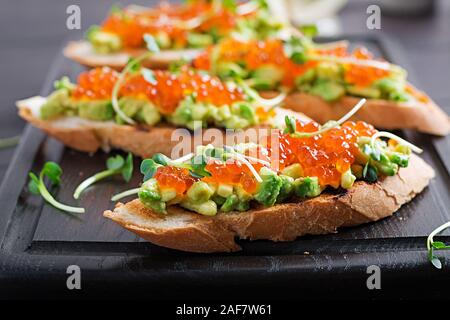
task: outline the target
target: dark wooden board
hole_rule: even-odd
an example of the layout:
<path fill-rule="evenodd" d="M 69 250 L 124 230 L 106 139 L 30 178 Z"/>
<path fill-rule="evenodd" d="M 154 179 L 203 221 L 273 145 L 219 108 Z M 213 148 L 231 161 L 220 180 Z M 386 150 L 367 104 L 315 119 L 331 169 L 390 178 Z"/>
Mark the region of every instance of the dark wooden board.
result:
<path fill-rule="evenodd" d="M 102 169 L 108 155 L 101 152 L 89 155 L 65 148 L 58 142 L 45 136 L 36 128 L 28 127 L 0 189 L 0 201 L 3 210 L 0 216 L 0 272 L 9 283 L 9 290 L 42 294 L 37 287 L 32 290 L 23 283 L 46 281 L 48 287 L 52 285 L 56 291 L 65 289 L 65 268 L 71 264 L 76 264 L 86 271 L 90 293 L 102 292 L 126 294 L 137 285 L 143 290 L 150 287 L 162 290 L 159 296 L 172 295 L 175 287 L 179 296 L 206 284 L 218 287 L 229 283 L 228 290 L 240 287 L 242 293 L 259 291 L 259 285 L 269 291 L 276 287 L 308 286 L 310 295 L 321 281 L 329 281 L 335 285 L 325 291 L 331 294 L 340 288 L 349 287 L 344 279 L 354 279 L 353 291 L 365 289 L 365 268 L 372 263 L 382 266 L 392 281 L 392 290 L 407 275 L 412 275 L 426 283 L 431 279 L 435 281 L 449 280 L 448 273 L 435 271 L 429 264 L 426 257 L 425 240 L 431 230 L 450 219 L 449 138 L 440 138 L 409 132 L 398 132 L 425 149 L 423 158 L 435 168 L 437 176 L 426 190 L 410 203 L 404 206 L 392 217 L 376 223 L 342 230 L 337 234 L 315 237 L 304 237 L 288 243 L 274 243 L 267 241 L 241 241 L 244 250 L 238 253 L 201 255 L 185 253 L 158 247 L 144 241 L 101 216 L 103 211 L 114 206 L 109 200 L 111 195 L 137 185 L 141 178 L 137 169 L 131 183 L 127 185 L 119 178 L 101 182 L 84 193 L 78 203 L 72 199 L 73 188 L 86 177 Z M 48 159 L 58 161 L 63 169 L 63 188 L 51 190 L 63 202 L 88 208 L 86 214 L 74 216 L 62 213 L 26 192 L 27 173 L 30 169 L 37 172 Z M 395 44 L 386 39 L 351 36 L 352 45 L 364 44 L 377 54 L 406 67 L 415 84 L 419 84 Z M 55 61 L 42 92 L 44 96 L 50 91 L 52 82 L 63 75 L 69 75 L 73 80 L 83 68 L 59 56 Z M 448 268 L 450 261 L 449 255 L 443 254 L 443 261 Z M 114 289 L 106 290 L 105 282 L 116 284 Z M 203 291 L 200 295 L 212 296 Z M 140 164 L 137 158 L 134 165 Z"/>

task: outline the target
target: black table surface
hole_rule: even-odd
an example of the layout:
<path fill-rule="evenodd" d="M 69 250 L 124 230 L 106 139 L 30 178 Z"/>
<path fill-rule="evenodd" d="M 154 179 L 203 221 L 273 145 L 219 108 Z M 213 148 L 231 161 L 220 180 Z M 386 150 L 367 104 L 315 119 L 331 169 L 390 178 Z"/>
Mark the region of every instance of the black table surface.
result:
<path fill-rule="evenodd" d="M 0 52 L 0 68 L 3 76 L 0 99 L 3 115 L 0 119 L 0 136 L 10 136 L 20 133 L 24 124 L 16 115 L 13 101 L 39 93 L 51 65 L 58 53 L 64 40 L 80 32 L 67 30 L 65 24 L 67 6 L 73 3 L 66 1 L 41 0 L 39 1 L 19 1 L 2 3 L 0 13 L 0 41 L 2 48 Z M 366 16 L 365 11 L 369 2 L 361 1 L 352 1 L 341 13 L 344 33 L 368 33 L 373 36 L 386 34 L 404 47 L 410 65 L 414 66 L 414 70 L 408 70 L 420 76 L 420 85 L 442 106 L 449 112 L 450 95 L 447 81 L 450 70 L 450 59 L 448 55 L 450 47 L 450 40 L 447 34 L 450 22 L 450 2 L 440 1 L 433 17 L 410 20 L 399 20 L 387 17 L 382 17 L 382 31 L 367 31 L 365 22 Z M 77 1 L 81 8 L 83 30 L 93 23 L 98 23 L 113 2 L 105 1 Z M 13 149 L 0 151 L 0 175 L 3 175 L 10 161 Z M 408 255 L 394 257 L 394 251 L 385 253 L 393 256 L 394 264 L 401 265 Z M 221 283 L 225 284 L 228 280 L 232 286 L 239 287 L 231 279 L 223 278 Z M 161 283 L 167 276 L 174 277 L 161 270 Z M 177 269 L 176 256 L 167 256 L 169 260 L 174 259 L 173 266 Z M 406 284 L 413 274 L 404 274 Z M 208 261 L 199 259 L 199 269 L 202 263 L 209 265 Z M 205 284 L 205 279 L 199 279 L 201 284 Z M 442 297 L 442 290 L 435 294 Z M 38 251 L 49 249 L 36 247 Z M 224 266 L 214 266 L 219 270 Z M 53 250 L 66 250 L 62 247 Z M 289 268 L 290 261 L 284 267 Z M 108 275 L 101 276 L 108 280 Z M 446 138 L 443 143 L 449 143 Z M 248 283 L 252 280 L 249 276 Z M 30 266 L 34 262 L 30 260 Z M 366 276 L 361 274 L 362 279 Z"/>

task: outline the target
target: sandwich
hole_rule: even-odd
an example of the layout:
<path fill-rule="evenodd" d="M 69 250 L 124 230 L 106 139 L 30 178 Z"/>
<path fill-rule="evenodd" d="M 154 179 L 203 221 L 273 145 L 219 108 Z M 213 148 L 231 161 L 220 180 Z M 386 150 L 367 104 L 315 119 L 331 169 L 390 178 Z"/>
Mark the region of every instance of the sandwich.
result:
<path fill-rule="evenodd" d="M 145 50 L 145 36 L 153 36 L 162 50 L 157 54 L 150 57 L 145 61 L 146 66 L 154 68 L 165 68 L 172 62 L 182 59 L 189 59 L 195 56 L 201 48 L 207 47 L 232 34 L 249 39 L 263 39 L 278 33 L 282 25 L 269 14 L 268 6 L 264 0 L 256 0 L 243 2 L 207 0 L 196 0 L 178 4 L 163 3 L 155 7 L 145 7 L 134 5 L 123 8 L 114 7 L 101 25 L 91 27 L 86 34 L 86 40 L 70 42 L 64 50 L 65 56 L 80 63 L 91 67 L 104 66 L 120 69 L 124 67 L 129 59 L 141 55 Z"/>
<path fill-rule="evenodd" d="M 151 70 L 132 62 L 120 73 L 108 67 L 96 68 L 84 72 L 79 75 L 77 83 L 72 83 L 66 76 L 55 82 L 55 91 L 47 97 L 37 96 L 17 102 L 20 117 L 72 148 L 86 152 L 94 152 L 100 149 L 107 151 L 114 147 L 128 151 L 142 157 L 148 157 L 159 152 L 169 155 L 176 148 L 179 155 L 183 153 L 182 149 L 189 148 L 193 144 L 200 144 L 216 143 L 220 144 L 225 137 L 229 140 L 256 142 L 268 133 L 272 127 L 283 126 L 286 113 L 309 119 L 304 116 L 292 111 L 276 108 L 282 100 L 283 95 L 271 100 L 260 98 L 254 91 L 245 90 L 238 85 L 224 82 L 217 78 L 206 73 L 193 70 L 184 66 L 174 71 Z M 226 137 L 226 131 L 230 129 L 235 130 Z"/>
<path fill-rule="evenodd" d="M 245 41 L 233 38 L 225 39 L 215 46 L 211 46 L 192 61 L 194 67 L 203 70 L 208 70 L 223 79 L 241 79 L 249 86 L 262 92 L 262 96 L 271 97 L 274 91 L 290 92 L 284 103 L 284 107 L 301 112 L 321 123 L 338 118 L 347 113 L 361 97 L 368 99 L 364 107 L 352 119 L 366 121 L 378 128 L 391 129 L 411 129 L 426 133 L 444 136 L 450 132 L 450 121 L 448 115 L 437 106 L 429 96 L 417 89 L 407 81 L 407 72 L 398 66 L 383 60 L 377 59 L 364 47 L 359 47 L 351 51 L 345 41 L 321 44 L 316 44 L 306 37 L 294 35 L 281 39 L 274 39 Z"/>
<path fill-rule="evenodd" d="M 433 169 L 412 152 L 422 152 L 419 148 L 390 133 L 376 130 L 373 126 L 361 121 L 347 121 L 348 117 L 321 126 L 313 121 L 303 121 L 286 116 L 286 129 L 272 131 L 270 139 L 260 145 L 252 143 L 218 147 L 210 146 L 200 146 L 192 153 L 174 160 L 159 154 L 143 161 L 140 168 L 144 176 L 142 186 L 124 194 L 136 194 L 137 198 L 127 203 L 118 203 L 113 211 L 104 211 L 104 216 L 143 238 L 157 245 L 184 251 L 205 253 L 237 251 L 241 249 L 235 239 L 291 241 L 300 236 L 335 233 L 338 228 L 354 226 L 383 219 L 391 215 L 425 188 L 434 175 Z"/>

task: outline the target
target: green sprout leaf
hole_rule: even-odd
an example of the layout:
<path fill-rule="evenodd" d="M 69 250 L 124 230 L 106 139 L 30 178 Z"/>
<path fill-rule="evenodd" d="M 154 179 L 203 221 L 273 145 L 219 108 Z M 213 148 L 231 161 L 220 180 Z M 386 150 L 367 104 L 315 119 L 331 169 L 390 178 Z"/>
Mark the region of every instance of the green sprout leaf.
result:
<path fill-rule="evenodd" d="M 316 25 L 314 24 L 310 25 L 304 25 L 299 28 L 302 33 L 306 36 L 311 38 L 316 36 L 318 33 L 318 29 Z"/>
<path fill-rule="evenodd" d="M 157 83 L 157 81 L 154 74 L 153 70 L 148 69 L 146 68 L 142 68 L 141 71 L 142 74 L 144 79 L 149 83 L 153 85 L 156 85 Z"/>
<path fill-rule="evenodd" d="M 119 169 L 123 166 L 125 162 L 124 158 L 120 155 L 116 155 L 107 159 L 106 164 L 106 165 L 109 170 L 115 170 Z"/>
<path fill-rule="evenodd" d="M 438 257 L 434 256 L 432 256 L 430 261 L 433 265 L 434 266 L 438 269 L 442 269 L 442 264 Z"/>
<path fill-rule="evenodd" d="M 45 163 L 43 168 L 41 172 L 42 175 L 45 176 L 50 179 L 50 180 L 53 184 L 58 185 L 60 184 L 60 177 L 62 174 L 62 170 L 60 166 L 56 163 L 51 161 Z"/>
<path fill-rule="evenodd" d="M 28 190 L 33 194 L 40 195 L 50 204 L 56 208 L 66 212 L 75 213 L 84 213 L 85 209 L 84 208 L 69 206 L 61 203 L 56 200 L 49 192 L 45 184 L 44 178 L 47 177 L 52 184 L 59 185 L 60 183 L 60 178 L 62 174 L 62 170 L 59 165 L 54 162 L 46 162 L 38 177 L 34 173 L 30 172 L 29 174 L 30 180 L 28 184 Z"/>
<path fill-rule="evenodd" d="M 107 159 L 106 164 L 107 170 L 102 171 L 84 180 L 76 189 L 73 196 L 76 199 L 78 199 L 82 192 L 87 188 L 93 184 L 107 177 L 121 174 L 125 181 L 128 182 L 131 178 L 133 171 L 133 158 L 131 153 L 129 153 L 126 159 L 119 155 L 113 156 Z"/>
<path fill-rule="evenodd" d="M 284 131 L 285 133 L 289 133 L 291 134 L 296 132 L 296 122 L 295 117 L 291 116 L 285 116 L 285 123 L 286 127 Z"/>
<path fill-rule="evenodd" d="M 144 182 L 152 178 L 156 172 L 157 168 L 163 166 L 152 159 L 146 159 L 141 162 L 140 170 L 141 172 L 144 176 L 143 180 Z"/>
<path fill-rule="evenodd" d="M 193 177 L 198 178 L 202 178 L 207 176 L 211 176 L 211 173 L 206 170 L 207 161 L 207 157 L 203 155 L 197 155 L 191 159 L 191 166 L 190 173 Z"/>
<path fill-rule="evenodd" d="M 168 165 L 172 160 L 168 157 L 163 154 L 159 153 L 156 153 L 152 158 L 156 163 L 164 166 Z"/>
<path fill-rule="evenodd" d="M 144 36 L 144 40 L 146 44 L 147 49 L 151 52 L 159 52 L 160 50 L 160 49 L 155 39 L 152 35 L 148 34 L 145 34 Z"/>
<path fill-rule="evenodd" d="M 428 258 L 431 263 L 438 269 L 442 269 L 442 264 L 438 257 L 434 255 L 434 250 L 445 250 L 450 249 L 450 245 L 446 245 L 446 244 L 440 241 L 435 241 L 433 240 L 434 236 L 435 236 L 447 229 L 450 228 L 450 221 L 446 223 L 445 223 L 434 230 L 433 230 L 427 238 L 427 242 Z"/>
<path fill-rule="evenodd" d="M 29 174 L 30 180 L 28 184 L 28 188 L 29 192 L 33 194 L 38 195 L 40 194 L 39 187 L 39 179 L 34 173 L 30 172 Z"/>

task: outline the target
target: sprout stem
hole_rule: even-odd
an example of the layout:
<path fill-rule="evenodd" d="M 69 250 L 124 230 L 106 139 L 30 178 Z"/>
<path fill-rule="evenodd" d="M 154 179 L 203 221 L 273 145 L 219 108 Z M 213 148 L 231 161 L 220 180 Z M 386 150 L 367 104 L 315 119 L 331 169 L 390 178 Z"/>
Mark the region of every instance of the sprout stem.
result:
<path fill-rule="evenodd" d="M 38 187 L 41 195 L 46 201 L 56 208 L 59 209 L 63 211 L 74 213 L 85 213 L 85 209 L 80 207 L 74 207 L 63 204 L 57 201 L 48 191 L 43 180 L 43 177 L 44 176 L 40 175 L 40 182 Z"/>
<path fill-rule="evenodd" d="M 113 175 L 114 175 L 121 172 L 117 170 L 107 170 L 100 172 L 88 178 L 81 183 L 76 189 L 73 195 L 74 199 L 78 199 L 81 193 L 87 188 L 94 183 L 100 180 Z"/>
<path fill-rule="evenodd" d="M 120 193 L 115 195 L 111 198 L 111 201 L 116 201 L 122 198 L 132 195 L 137 194 L 139 192 L 140 188 L 134 188 Z"/>
<path fill-rule="evenodd" d="M 20 140 L 21 136 L 19 135 L 15 136 L 0 139 L 0 149 L 2 149 L 12 147 L 18 144 Z"/>

